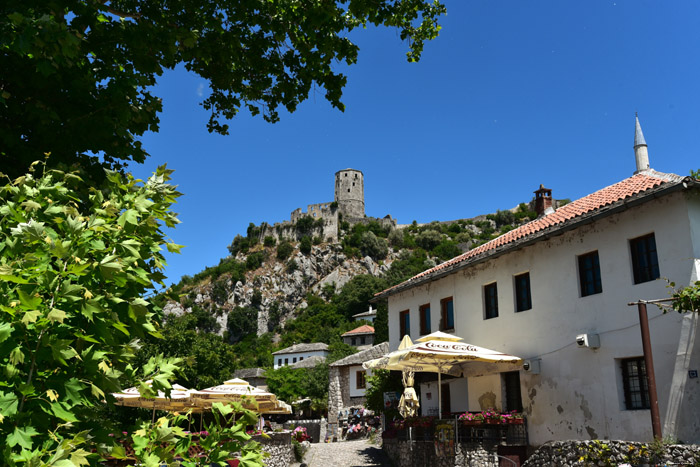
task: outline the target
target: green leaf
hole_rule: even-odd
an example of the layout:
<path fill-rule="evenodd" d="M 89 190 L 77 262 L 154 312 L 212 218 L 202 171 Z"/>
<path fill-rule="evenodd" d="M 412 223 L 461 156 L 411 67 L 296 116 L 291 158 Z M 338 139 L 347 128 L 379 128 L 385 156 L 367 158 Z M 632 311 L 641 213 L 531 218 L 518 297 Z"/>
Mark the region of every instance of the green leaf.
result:
<path fill-rule="evenodd" d="M 11 282 L 19 284 L 28 284 L 29 282 L 28 280 L 12 275 L 8 275 L 0 274 L 0 280 L 6 281 L 7 282 Z"/>
<path fill-rule="evenodd" d="M 1 343 L 7 339 L 8 339 L 14 330 L 14 329 L 11 323 L 0 323 L 0 343 Z"/>
<path fill-rule="evenodd" d="M 42 301 L 41 297 L 37 296 L 31 296 L 20 289 L 18 289 L 17 292 L 19 296 L 21 306 L 25 309 L 35 309 L 39 307 Z"/>
<path fill-rule="evenodd" d="M 76 422 L 79 420 L 75 416 L 71 411 L 67 410 L 68 404 L 60 402 L 55 402 L 50 405 L 52 411 L 54 415 L 64 421 L 69 422 Z"/>
<path fill-rule="evenodd" d="M 17 346 L 19 347 L 15 347 L 10 353 L 9 356 L 9 360 L 12 365 L 16 366 L 24 362 L 25 356 L 21 349 L 21 347 Z"/>
<path fill-rule="evenodd" d="M 118 225 L 123 226 L 127 223 L 134 225 L 138 225 L 138 212 L 132 209 L 128 209 L 122 213 L 118 219 Z"/>
<path fill-rule="evenodd" d="M 2 423 L 4 417 L 11 417 L 17 413 L 18 404 L 18 400 L 17 396 L 13 393 L 8 393 L 0 392 L 0 423 Z"/>
<path fill-rule="evenodd" d="M 30 426 L 26 426 L 21 428 L 16 426 L 13 433 L 7 437 L 7 446 L 12 447 L 18 445 L 26 449 L 32 449 L 32 443 L 31 438 L 39 433 L 32 427 Z"/>
<path fill-rule="evenodd" d="M 55 308 L 54 308 L 48 313 L 47 317 L 51 322 L 55 322 L 57 321 L 62 324 L 64 320 L 67 316 L 67 314 L 63 311 L 59 309 Z"/>
<path fill-rule="evenodd" d="M 37 319 L 41 316 L 40 312 L 36 310 L 31 310 L 33 311 L 27 311 L 24 315 L 21 321 L 22 321 L 23 324 L 27 325 L 31 323 L 35 323 Z"/>
<path fill-rule="evenodd" d="M 98 314 L 104 312 L 98 301 L 94 300 L 86 300 L 84 304 L 82 305 L 81 309 L 81 313 L 85 316 L 91 321 L 93 320 L 93 316 L 96 312 Z"/>
<path fill-rule="evenodd" d="M 166 244 L 167 250 L 171 253 L 180 253 L 180 250 L 185 247 L 183 246 L 185 245 L 180 245 L 173 243 L 168 243 Z"/>

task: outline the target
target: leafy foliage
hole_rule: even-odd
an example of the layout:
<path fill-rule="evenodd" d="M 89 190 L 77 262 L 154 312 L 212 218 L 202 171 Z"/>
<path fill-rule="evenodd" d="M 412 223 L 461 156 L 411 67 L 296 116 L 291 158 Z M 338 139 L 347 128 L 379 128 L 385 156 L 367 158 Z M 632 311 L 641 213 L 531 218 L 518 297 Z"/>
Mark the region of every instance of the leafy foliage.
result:
<path fill-rule="evenodd" d="M 241 340 L 244 337 L 257 331 L 258 309 L 251 307 L 237 307 L 228 313 L 227 328 L 228 333 L 227 333 L 229 342 L 234 343 Z"/>
<path fill-rule="evenodd" d="M 208 130 L 227 135 L 228 125 L 223 121 L 233 118 L 242 108 L 271 122 L 279 121 L 279 108 L 292 113 L 314 87 L 325 89 L 325 98 L 337 109 L 343 110 L 342 92 L 348 78 L 332 66 L 355 64 L 359 49 L 347 37 L 352 30 L 371 24 L 397 28 L 409 44 L 408 61 L 418 61 L 425 41 L 438 36 L 437 18 L 446 11 L 442 5 L 424 0 L 385 1 L 311 2 L 300 8 L 295 4 L 272 2 L 243 2 L 187 0 L 138 2 L 118 0 L 98 2 L 84 0 L 43 2 L 10 0 L 0 3 L 0 45 L 0 69 L 13 71 L 4 75 L 0 97 L 0 143 L 3 167 L 14 177 L 23 174 L 30 162 L 51 151 L 52 163 L 99 165 L 120 169 L 125 161 L 143 162 L 148 155 L 138 136 L 158 129 L 162 101 L 151 93 L 157 77 L 179 65 L 209 81 L 210 92 L 201 105 L 211 113 Z"/>
<path fill-rule="evenodd" d="M 293 251 L 294 251 L 294 247 L 292 245 L 289 241 L 284 240 L 279 243 L 277 247 L 277 251 L 276 256 L 278 260 L 285 260 L 290 257 Z"/>
<path fill-rule="evenodd" d="M 367 408 L 376 412 L 386 414 L 388 421 L 399 416 L 397 408 L 385 408 L 383 394 L 386 392 L 395 392 L 399 393 L 403 392 L 403 386 L 400 372 L 391 372 L 387 370 L 373 370 L 371 375 L 367 376 L 366 403 Z"/>
<path fill-rule="evenodd" d="M 151 304 L 142 298 L 146 291 L 162 283 L 164 261 L 161 248 L 176 252 L 182 247 L 169 241 L 160 227 L 178 224 L 177 216 L 169 210 L 179 195 L 168 182 L 171 172 L 162 166 L 146 182 L 108 171 L 103 189 L 83 183 L 77 174 L 52 170 L 42 174 L 29 173 L 0 188 L 0 359 L 4 374 L 0 396 L 0 438 L 8 440 L 1 454 L 4 466 L 18 462 L 37 462 L 47 454 L 47 449 L 61 449 L 61 443 L 85 444 L 88 430 L 99 439 L 102 433 L 91 420 L 92 407 L 101 402 L 109 393 L 120 389 L 120 377 L 133 377 L 134 371 L 129 365 L 138 348 L 137 339 L 160 336 Z M 160 359 L 162 373 L 156 374 L 156 363 L 146 365 L 143 370 L 154 372 L 154 389 L 170 388 L 167 378 L 175 368 L 174 363 Z"/>

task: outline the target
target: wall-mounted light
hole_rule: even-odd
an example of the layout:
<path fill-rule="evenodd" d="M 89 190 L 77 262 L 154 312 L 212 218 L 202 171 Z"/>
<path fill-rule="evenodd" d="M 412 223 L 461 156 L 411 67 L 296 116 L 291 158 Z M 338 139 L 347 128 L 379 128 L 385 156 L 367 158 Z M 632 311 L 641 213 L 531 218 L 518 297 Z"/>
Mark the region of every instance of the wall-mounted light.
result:
<path fill-rule="evenodd" d="M 598 334 L 579 334 L 576 338 L 576 343 L 578 347 L 585 347 L 589 348 L 596 349 L 600 347 L 600 339 Z"/>

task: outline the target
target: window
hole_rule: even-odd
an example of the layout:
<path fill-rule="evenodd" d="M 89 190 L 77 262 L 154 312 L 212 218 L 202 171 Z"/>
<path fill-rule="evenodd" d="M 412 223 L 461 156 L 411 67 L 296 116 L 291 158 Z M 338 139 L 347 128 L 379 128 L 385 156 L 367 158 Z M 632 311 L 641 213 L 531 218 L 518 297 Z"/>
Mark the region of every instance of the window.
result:
<path fill-rule="evenodd" d="M 489 319 L 493 318 L 498 317 L 498 308 L 497 287 L 497 283 L 493 283 L 484 286 L 484 304 L 485 310 L 484 319 Z"/>
<path fill-rule="evenodd" d="M 443 331 L 450 330 L 454 330 L 454 311 L 453 298 L 449 297 L 441 300 L 441 326 Z"/>
<path fill-rule="evenodd" d="M 357 371 L 356 374 L 356 389 L 366 389 L 365 371 Z"/>
<path fill-rule="evenodd" d="M 521 312 L 532 308 L 532 304 L 529 272 L 514 276 L 515 285 L 516 312 Z"/>
<path fill-rule="evenodd" d="M 293 363 L 296 363 L 297 362 L 297 358 L 295 356 L 293 359 Z"/>
<path fill-rule="evenodd" d="M 284 360 L 284 364 L 287 365 L 288 365 L 288 358 L 285 358 Z"/>
<path fill-rule="evenodd" d="M 410 335 L 410 318 L 409 309 L 404 311 L 400 312 L 399 316 L 400 324 L 400 334 L 399 339 L 406 335 Z"/>
<path fill-rule="evenodd" d="M 579 256 L 578 260 L 580 287 L 580 292 L 582 297 L 600 293 L 602 292 L 602 286 L 600 269 L 598 251 Z"/>
<path fill-rule="evenodd" d="M 356 339 L 357 338 L 353 337 L 351 339 L 351 345 L 355 346 L 356 344 Z"/>
<path fill-rule="evenodd" d="M 278 359 L 278 366 L 282 366 L 282 359 L 280 359 L 282 358 Z"/>
<path fill-rule="evenodd" d="M 505 390 L 505 406 L 506 411 L 513 411 L 522 412 L 522 404 L 520 380 L 520 371 L 513 371 L 511 372 L 506 372 L 502 373 Z"/>
<path fill-rule="evenodd" d="M 302 355 L 299 359 L 299 361 L 303 361 L 304 359 L 304 358 Z"/>
<path fill-rule="evenodd" d="M 654 233 L 630 240 L 634 281 L 635 284 L 651 281 L 659 278 L 660 276 Z"/>
<path fill-rule="evenodd" d="M 365 340 L 365 336 L 361 336 L 360 339 L 360 345 L 364 345 L 366 341 Z"/>
<path fill-rule="evenodd" d="M 630 410 L 649 409 L 650 405 L 646 371 L 644 359 L 640 357 L 636 358 L 630 358 L 621 360 L 623 385 L 625 401 L 625 409 Z"/>
<path fill-rule="evenodd" d="M 426 304 L 419 307 L 420 327 L 420 335 L 426 335 L 431 332 L 430 311 L 430 304 Z"/>

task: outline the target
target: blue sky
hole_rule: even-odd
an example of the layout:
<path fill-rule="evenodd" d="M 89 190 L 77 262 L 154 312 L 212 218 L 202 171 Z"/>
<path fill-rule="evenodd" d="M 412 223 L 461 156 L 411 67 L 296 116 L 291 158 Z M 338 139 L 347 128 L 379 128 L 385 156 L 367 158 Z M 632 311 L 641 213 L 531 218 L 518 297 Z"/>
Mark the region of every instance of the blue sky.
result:
<path fill-rule="evenodd" d="M 319 90 L 293 114 L 282 114 L 282 121 L 274 125 L 243 113 L 230 123 L 230 136 L 210 135 L 205 128 L 208 115 L 199 105 L 208 88 L 205 81 L 180 69 L 162 76 L 154 93 L 165 100 L 160 132 L 141 138 L 152 157 L 130 169 L 142 179 L 164 162 L 175 171 L 174 182 L 184 194 L 175 207 L 183 224 L 167 232 L 176 243 L 187 245 L 180 255 L 168 255 L 168 283 L 196 273 L 227 255 L 226 246 L 251 223 L 278 222 L 289 218 L 290 211 L 308 204 L 333 201 L 334 172 L 348 167 L 364 171 L 366 215 L 382 217 L 389 213 L 401 223 L 422 222 L 470 217 L 512 207 L 531 198 L 540 183 L 553 190 L 554 198 L 578 198 L 629 176 L 635 170 L 633 149 L 634 113 L 638 111 L 649 149 L 651 168 L 685 175 L 700 167 L 699 147 L 700 55 L 700 3 L 688 1 L 665 2 L 634 0 L 576 2 L 570 1 L 451 1 L 447 1 L 448 15 L 443 18 L 441 36 L 427 45 L 420 63 L 406 63 L 407 46 L 393 29 L 366 29 L 350 36 L 360 47 L 359 63 L 345 69 L 349 78 L 344 94 L 345 113 L 332 109 Z"/>

